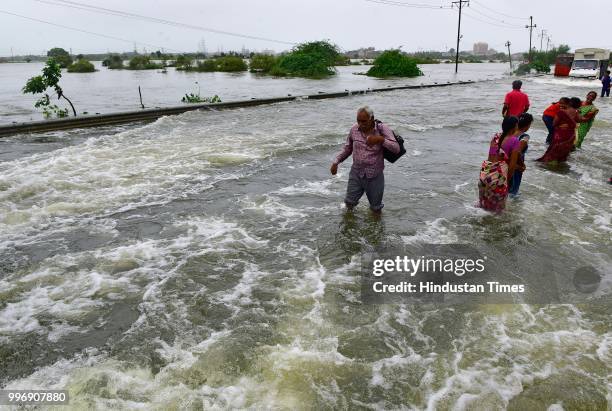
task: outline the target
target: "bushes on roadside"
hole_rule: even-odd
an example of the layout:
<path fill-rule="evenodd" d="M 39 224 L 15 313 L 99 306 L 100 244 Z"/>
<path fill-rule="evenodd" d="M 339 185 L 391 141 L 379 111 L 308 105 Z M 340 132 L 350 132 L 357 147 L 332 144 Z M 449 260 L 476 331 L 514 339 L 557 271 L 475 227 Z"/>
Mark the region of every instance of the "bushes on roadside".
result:
<path fill-rule="evenodd" d="M 536 70 L 539 73 L 549 73 L 550 71 L 550 65 L 549 65 L 545 62 L 541 60 L 536 60 L 531 63 L 532 68 Z"/>
<path fill-rule="evenodd" d="M 189 93 L 184 96 L 181 100 L 184 103 L 220 103 L 222 102 L 221 98 L 217 95 L 211 96 L 213 97 L 201 97 L 200 94 Z"/>
<path fill-rule="evenodd" d="M 532 69 L 539 73 L 550 73 L 550 67 L 545 61 L 537 60 L 530 63 L 520 64 L 514 73 L 517 75 L 522 75 L 530 73 Z"/>

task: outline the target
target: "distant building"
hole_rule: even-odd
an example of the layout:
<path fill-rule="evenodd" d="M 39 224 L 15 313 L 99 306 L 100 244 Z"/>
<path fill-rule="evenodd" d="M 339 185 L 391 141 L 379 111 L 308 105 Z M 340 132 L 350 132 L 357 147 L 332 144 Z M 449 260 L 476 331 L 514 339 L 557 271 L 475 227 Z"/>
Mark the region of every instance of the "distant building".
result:
<path fill-rule="evenodd" d="M 476 55 L 487 55 L 489 49 L 488 44 L 489 43 L 481 42 L 477 42 L 479 43 L 474 43 L 473 48 L 473 54 Z"/>
<path fill-rule="evenodd" d="M 375 50 L 375 47 L 369 47 L 367 48 L 361 48 L 356 50 L 349 51 L 343 54 L 349 58 L 360 59 L 372 59 L 378 57 L 382 52 Z"/>

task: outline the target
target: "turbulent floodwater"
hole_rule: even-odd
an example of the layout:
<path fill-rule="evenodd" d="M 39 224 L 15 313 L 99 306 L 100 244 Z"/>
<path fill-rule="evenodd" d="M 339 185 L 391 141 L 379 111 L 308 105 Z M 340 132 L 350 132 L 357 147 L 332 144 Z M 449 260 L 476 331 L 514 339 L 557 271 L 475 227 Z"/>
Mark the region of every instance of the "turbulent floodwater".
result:
<path fill-rule="evenodd" d="M 362 305 L 360 298 L 360 255 L 384 244 L 466 243 L 487 254 L 504 256 L 513 264 L 529 261 L 546 266 L 562 260 L 570 272 L 586 264 L 597 269 L 609 285 L 612 270 L 610 177 L 612 173 L 612 100 L 595 102 L 602 110 L 581 151 L 574 153 L 568 166 L 551 171 L 532 162 L 544 151 L 545 128 L 536 117 L 520 197 L 499 217 L 475 208 L 479 167 L 500 121 L 500 103 L 510 86 L 506 80 L 466 86 L 393 92 L 320 101 L 305 101 L 221 112 L 192 112 L 141 125 L 13 137 L 0 141 L 0 259 L 0 386 L 16 389 L 68 389 L 72 409 L 98 408 L 189 409 L 229 408 L 318 409 L 545 409 L 554 404 L 570 409 L 609 409 L 612 403 L 612 325 L 610 293 L 602 293 L 593 304 L 455 306 L 443 308 L 409 305 Z M 386 169 L 385 209 L 382 220 L 373 220 L 363 203 L 353 215 L 345 215 L 342 203 L 350 162 L 341 165 L 338 177 L 329 175 L 330 161 L 343 142 L 358 105 L 372 105 L 378 117 L 396 128 L 408 141 L 408 156 Z M 545 77 L 524 82 L 535 113 L 541 113 L 550 101 L 564 95 L 584 96 L 591 84 Z"/>

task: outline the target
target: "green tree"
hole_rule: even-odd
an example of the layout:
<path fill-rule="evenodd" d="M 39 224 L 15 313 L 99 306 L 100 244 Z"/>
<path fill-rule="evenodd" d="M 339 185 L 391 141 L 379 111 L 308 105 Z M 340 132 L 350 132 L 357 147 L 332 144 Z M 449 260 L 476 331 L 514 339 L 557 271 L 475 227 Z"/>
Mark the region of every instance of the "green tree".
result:
<path fill-rule="evenodd" d="M 122 56 L 116 54 L 112 54 L 107 57 L 107 58 L 103 60 L 102 65 L 110 69 L 122 69 L 124 68 Z"/>
<path fill-rule="evenodd" d="M 252 54 L 250 62 L 250 72 L 256 72 L 269 73 L 270 71 L 276 63 L 277 59 L 275 56 L 267 54 Z"/>
<path fill-rule="evenodd" d="M 341 57 L 338 46 L 329 42 L 330 41 L 322 40 L 324 41 L 319 41 L 304 43 L 297 45 L 292 51 L 299 54 L 317 55 L 321 58 L 325 60 L 330 66 L 335 64 L 337 60 Z"/>
<path fill-rule="evenodd" d="M 543 64 L 550 66 L 555 64 L 558 55 L 568 53 L 570 49 L 569 45 L 563 44 L 559 46 L 546 51 L 538 52 L 540 51 L 532 51 L 532 62 L 538 61 Z M 526 60 L 529 58 L 529 53 L 523 53 Z"/>
<path fill-rule="evenodd" d="M 68 67 L 67 70 L 68 72 L 85 73 L 94 72 L 96 71 L 94 66 L 92 63 L 85 59 L 79 59 Z"/>
<path fill-rule="evenodd" d="M 67 68 L 73 61 L 70 55 L 67 51 L 62 48 L 51 48 L 47 53 L 47 57 L 53 58 L 60 66 L 62 68 Z"/>
<path fill-rule="evenodd" d="M 25 94 L 28 93 L 35 94 L 46 93 L 35 103 L 35 107 L 43 107 L 43 111 L 48 118 L 48 114 L 53 112 L 59 117 L 63 117 L 67 115 L 66 111 L 60 109 L 55 105 L 51 105 L 50 102 L 49 95 L 45 92 L 49 88 L 53 88 L 57 95 L 58 99 L 63 98 L 69 103 L 73 111 L 74 116 L 77 115 L 73 104 L 64 94 L 59 82 L 61 75 L 61 66 L 52 58 L 47 60 L 45 67 L 42 70 L 42 75 L 31 77 L 21 91 Z"/>
<path fill-rule="evenodd" d="M 220 57 L 222 58 L 217 59 L 217 71 L 224 72 L 238 72 L 245 71 L 249 68 L 241 57 L 233 56 Z"/>
<path fill-rule="evenodd" d="M 402 54 L 399 50 L 388 50 L 383 52 L 380 56 L 376 58 L 372 66 L 365 75 L 376 77 L 383 78 L 390 77 L 414 77 L 424 75 L 418 67 L 416 61 L 412 58 Z"/>
<path fill-rule="evenodd" d="M 151 62 L 149 56 L 138 55 L 129 60 L 128 67 L 131 70 L 143 70 L 156 69 L 163 68 L 161 64 Z"/>
<path fill-rule="evenodd" d="M 228 56 L 221 56 L 214 59 L 207 59 L 203 61 L 198 61 L 197 67 L 190 69 L 191 70 L 201 72 L 237 72 L 246 71 L 248 68 L 248 66 L 241 57 L 235 56 Z"/>
<path fill-rule="evenodd" d="M 279 58 L 279 62 L 273 68 L 270 73 L 277 76 L 294 76 L 310 78 L 324 78 L 335 74 L 333 67 L 328 64 L 325 60 L 320 58 L 320 55 L 314 54 L 290 53 Z"/>
<path fill-rule="evenodd" d="M 186 55 L 181 55 L 176 58 L 176 60 L 175 65 L 177 70 L 190 70 L 192 67 L 193 62 L 193 58 L 190 57 Z"/>
<path fill-rule="evenodd" d="M 217 64 L 215 60 L 213 59 L 207 59 L 202 61 L 198 61 L 196 70 L 202 72 L 213 72 L 217 70 Z"/>
<path fill-rule="evenodd" d="M 314 41 L 316 42 L 303 43 L 296 46 L 290 52 L 279 57 L 274 67 L 270 70 L 270 74 L 277 76 L 294 76 L 310 78 L 324 78 L 335 74 L 335 65 L 342 57 L 337 46 L 327 41 Z"/>

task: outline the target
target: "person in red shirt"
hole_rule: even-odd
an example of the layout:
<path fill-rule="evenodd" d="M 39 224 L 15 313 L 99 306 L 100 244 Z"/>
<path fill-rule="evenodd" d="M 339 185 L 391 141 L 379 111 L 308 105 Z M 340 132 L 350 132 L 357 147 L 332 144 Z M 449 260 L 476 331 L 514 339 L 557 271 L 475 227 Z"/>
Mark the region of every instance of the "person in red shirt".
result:
<path fill-rule="evenodd" d="M 528 111 L 530 105 L 529 100 L 527 94 L 521 91 L 522 81 L 518 80 L 514 80 L 512 84 L 513 90 L 506 94 L 502 110 L 502 114 L 504 117 L 513 116 L 517 117 L 521 114 Z"/>
<path fill-rule="evenodd" d="M 554 134 L 554 129 L 553 122 L 555 117 L 559 111 L 560 107 L 559 102 L 550 104 L 543 113 L 542 119 L 546 126 L 548 131 L 548 134 L 546 140 L 546 144 L 551 144 Z"/>

